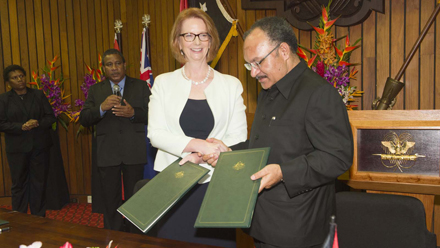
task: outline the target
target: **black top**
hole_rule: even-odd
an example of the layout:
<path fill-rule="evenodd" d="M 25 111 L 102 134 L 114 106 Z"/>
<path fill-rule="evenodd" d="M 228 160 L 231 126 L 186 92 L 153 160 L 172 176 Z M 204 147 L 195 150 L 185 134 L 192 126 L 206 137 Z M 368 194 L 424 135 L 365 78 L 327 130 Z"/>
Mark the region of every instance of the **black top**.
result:
<path fill-rule="evenodd" d="M 27 92 L 23 97 L 23 101 L 13 89 L 0 95 L 0 131 L 5 133 L 6 152 L 10 153 L 17 152 L 30 152 L 33 148 L 41 149 L 50 147 L 52 144 L 52 140 L 50 137 L 50 129 L 56 120 L 51 106 L 43 91 L 31 88 L 27 88 Z M 29 131 L 22 131 L 22 125 L 31 119 L 38 120 L 39 126 Z"/>
<path fill-rule="evenodd" d="M 272 188 L 264 190 L 259 194 L 249 232 L 252 237 L 267 244 L 283 247 L 306 247 L 315 246 L 323 243 L 328 233 L 329 228 L 328 224 L 334 209 L 335 179 L 349 168 L 353 161 L 353 137 L 345 106 L 336 89 L 324 79 L 309 68 L 305 62 L 301 62 L 269 89 L 260 92 L 247 148 L 271 147 L 268 164 L 280 164 L 284 183 L 275 184 Z"/>
<path fill-rule="evenodd" d="M 214 117 L 206 99 L 204 100 L 200 100 L 188 99 L 188 100 L 181 114 L 179 122 L 182 129 L 187 136 L 204 140 L 207 139 L 214 126 Z"/>

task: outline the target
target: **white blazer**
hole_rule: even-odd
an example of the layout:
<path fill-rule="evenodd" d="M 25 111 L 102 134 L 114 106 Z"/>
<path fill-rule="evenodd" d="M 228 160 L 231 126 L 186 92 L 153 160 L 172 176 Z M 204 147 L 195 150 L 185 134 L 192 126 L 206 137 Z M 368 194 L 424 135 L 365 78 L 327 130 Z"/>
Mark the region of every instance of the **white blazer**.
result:
<path fill-rule="evenodd" d="M 155 78 L 149 103 L 148 126 L 148 136 L 152 145 L 158 149 L 154 165 L 155 171 L 161 171 L 173 162 L 180 157 L 184 157 L 191 153 L 184 153 L 183 150 L 193 138 L 186 136 L 181 127 L 179 121 L 182 112 L 188 100 L 191 88 L 191 82 L 183 78 L 181 68 L 174 71 L 160 75 Z M 243 142 L 247 139 L 247 127 L 245 111 L 245 107 L 242 96 L 243 88 L 241 82 L 233 76 L 222 74 L 214 69 L 214 77 L 211 83 L 206 87 L 205 92 L 207 102 L 213 114 L 215 123 L 209 137 L 221 140 L 228 146 Z M 213 167 L 207 164 L 200 164 L 211 171 L 199 181 L 199 183 L 204 183 L 209 181 L 214 169 Z"/>

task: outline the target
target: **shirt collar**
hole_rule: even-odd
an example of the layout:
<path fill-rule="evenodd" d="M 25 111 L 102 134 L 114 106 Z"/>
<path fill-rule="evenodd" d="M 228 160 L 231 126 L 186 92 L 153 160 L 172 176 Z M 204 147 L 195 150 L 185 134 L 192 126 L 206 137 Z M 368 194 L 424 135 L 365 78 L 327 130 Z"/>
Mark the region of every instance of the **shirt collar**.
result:
<path fill-rule="evenodd" d="M 118 83 L 118 87 L 119 86 L 121 91 L 124 89 L 126 80 L 126 76 L 124 76 L 124 78 Z M 116 84 L 110 80 L 109 79 L 112 88 L 114 88 L 112 87 Z"/>
<path fill-rule="evenodd" d="M 287 99 L 293 86 L 302 73 L 305 71 L 308 66 L 307 65 L 303 59 L 300 59 L 300 63 L 297 65 L 281 79 L 274 85 L 285 98 Z"/>

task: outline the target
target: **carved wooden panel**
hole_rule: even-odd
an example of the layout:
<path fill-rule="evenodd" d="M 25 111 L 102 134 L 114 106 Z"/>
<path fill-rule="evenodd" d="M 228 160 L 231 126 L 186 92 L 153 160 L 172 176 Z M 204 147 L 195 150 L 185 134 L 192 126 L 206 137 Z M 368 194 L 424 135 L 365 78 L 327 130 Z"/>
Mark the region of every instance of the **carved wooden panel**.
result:
<path fill-rule="evenodd" d="M 295 27 L 302 30 L 311 30 L 312 28 L 309 23 L 315 26 L 319 26 L 319 19 L 322 12 L 320 7 L 328 5 L 329 0 L 242 0 L 242 8 L 247 10 L 250 9 L 276 9 L 277 16 L 284 17 Z M 341 17 L 335 23 L 336 26 L 351 26 L 361 23 L 369 17 L 370 13 L 374 10 L 381 13 L 384 13 L 384 0 L 334 0 L 331 4 L 330 8 L 331 20 L 339 16 Z"/>

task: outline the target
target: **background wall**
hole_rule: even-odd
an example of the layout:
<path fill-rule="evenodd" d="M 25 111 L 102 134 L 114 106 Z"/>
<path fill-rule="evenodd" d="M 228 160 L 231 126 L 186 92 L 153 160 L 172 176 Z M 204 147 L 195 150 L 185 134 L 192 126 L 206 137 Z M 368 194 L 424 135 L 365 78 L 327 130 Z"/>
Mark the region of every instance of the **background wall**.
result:
<path fill-rule="evenodd" d="M 140 45 L 142 28 L 141 21 L 142 14 L 150 14 L 151 18 L 150 30 L 151 60 L 154 76 L 180 67 L 172 57 L 168 45 L 168 38 L 173 22 L 179 11 L 179 0 L 0 0 L 0 69 L 12 64 L 21 64 L 28 73 L 28 81 L 32 71 L 38 71 L 57 54 L 61 58 L 55 63 L 61 67 L 55 72 L 58 77 L 62 71 L 65 78 L 65 92 L 72 95 L 69 101 L 84 97 L 80 89 L 86 71 L 85 64 L 96 68 L 98 64 L 98 54 L 102 54 L 106 49 L 113 47 L 114 29 L 114 19 L 121 19 L 124 26 L 122 30 L 123 52 L 128 64 L 127 74 L 139 78 Z M 351 84 L 366 92 L 356 103 L 360 109 L 369 110 L 373 99 L 381 95 L 387 77 L 396 75 L 436 5 L 436 0 L 385 0 L 385 14 L 373 12 L 367 20 L 362 24 L 346 28 L 337 28 L 333 30 L 337 37 L 349 34 L 351 42 L 362 37 L 362 47 L 352 53 L 351 62 L 360 63 L 358 79 Z M 440 42 L 440 20 L 438 17 L 408 68 L 402 80 L 405 84 L 394 109 L 440 109 L 440 50 L 437 46 Z M 67 131 L 60 127 L 59 131 L 65 170 L 71 195 L 91 195 L 91 155 L 90 132 L 87 131 L 76 140 L 75 136 L 80 124 L 71 123 Z M 250 118 L 255 111 L 257 94 L 261 88 L 245 69 L 242 51 L 243 42 L 240 36 L 231 40 L 216 69 L 239 78 L 245 89 L 243 95 Z M 231 8 L 241 27 L 246 30 L 259 18 L 276 15 L 275 10 L 259 11 L 241 9 L 241 0 L 224 0 Z M 4 135 L 2 132 L 0 147 L 0 196 L 10 196 L 10 188 L 11 184 L 5 151 Z M 301 31 L 294 29 L 301 44 L 310 47 L 314 44 L 315 34 L 308 31 Z M 0 94 L 8 90 L 1 76 L 0 81 Z"/>

